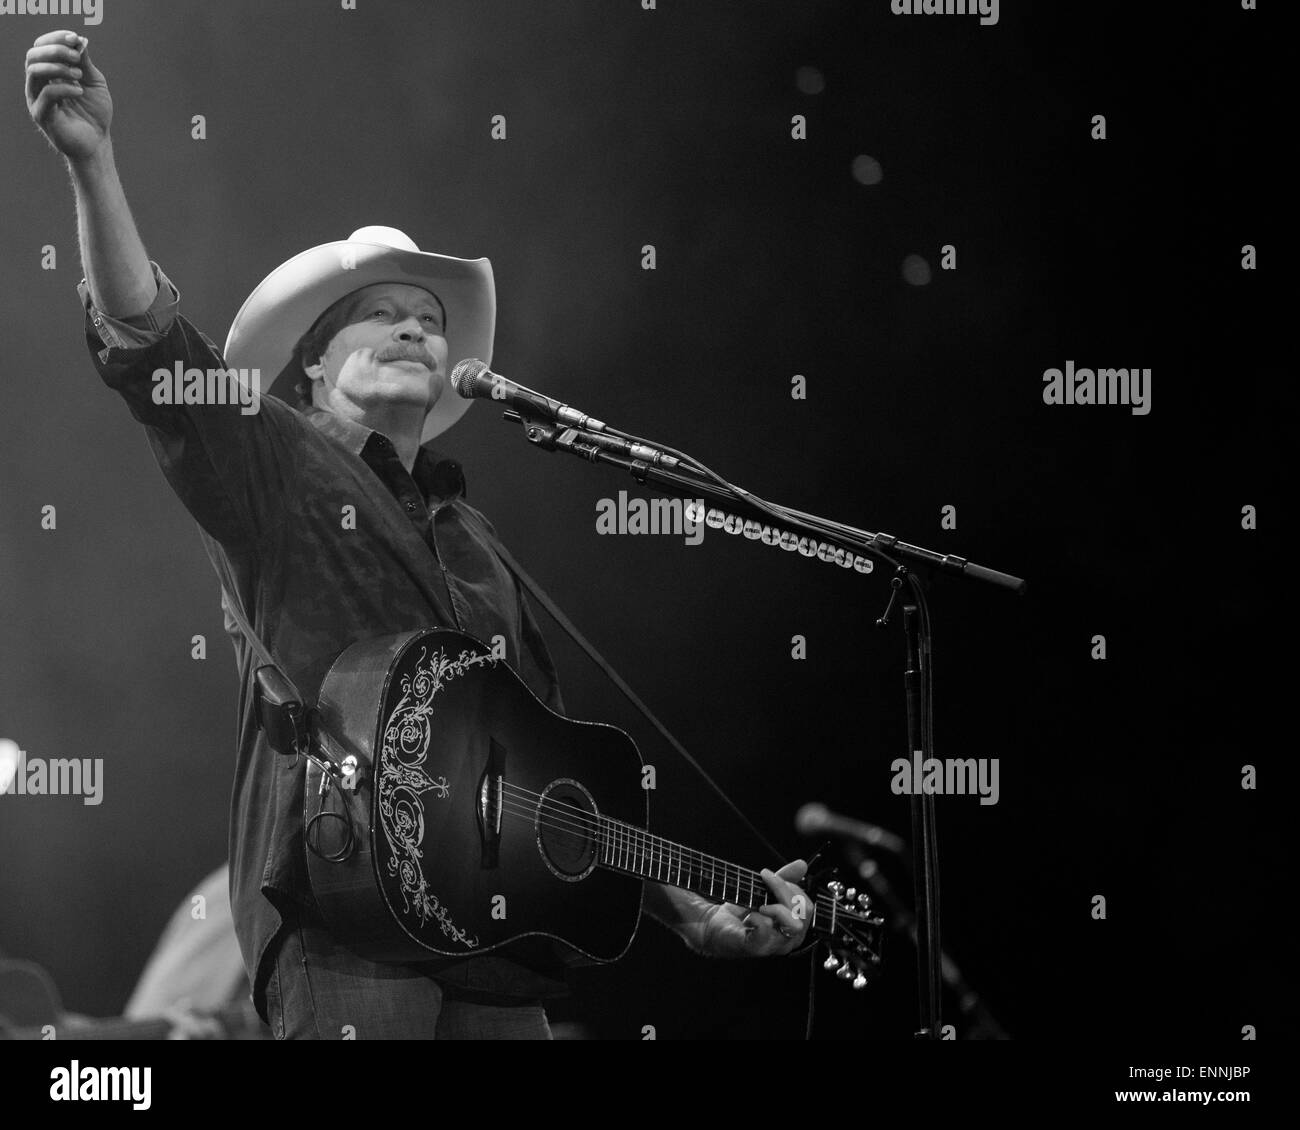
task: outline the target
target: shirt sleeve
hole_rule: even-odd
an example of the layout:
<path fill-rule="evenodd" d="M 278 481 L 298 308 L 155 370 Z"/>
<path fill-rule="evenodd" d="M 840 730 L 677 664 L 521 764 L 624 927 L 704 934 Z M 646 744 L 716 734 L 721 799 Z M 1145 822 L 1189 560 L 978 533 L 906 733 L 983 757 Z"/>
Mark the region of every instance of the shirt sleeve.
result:
<path fill-rule="evenodd" d="M 160 469 L 193 518 L 215 540 L 244 557 L 266 545 L 285 525 L 288 501 L 296 496 L 296 471 L 300 457 L 303 420 L 285 402 L 260 393 L 261 373 L 254 369 L 232 376 L 216 344 L 178 312 L 178 292 L 155 264 L 160 296 L 144 314 L 125 319 L 110 318 L 95 308 L 84 282 L 78 287 L 85 313 L 85 339 L 93 362 L 103 382 L 122 397 L 133 417 L 142 424 Z"/>
<path fill-rule="evenodd" d="M 87 280 L 83 278 L 78 285 L 78 292 L 83 305 L 103 344 L 121 348 L 141 347 L 154 344 L 168 331 L 178 311 L 179 303 L 179 292 L 155 261 L 150 260 L 150 266 L 158 291 L 149 308 L 141 314 L 122 319 L 110 317 L 95 307 L 89 291 Z"/>

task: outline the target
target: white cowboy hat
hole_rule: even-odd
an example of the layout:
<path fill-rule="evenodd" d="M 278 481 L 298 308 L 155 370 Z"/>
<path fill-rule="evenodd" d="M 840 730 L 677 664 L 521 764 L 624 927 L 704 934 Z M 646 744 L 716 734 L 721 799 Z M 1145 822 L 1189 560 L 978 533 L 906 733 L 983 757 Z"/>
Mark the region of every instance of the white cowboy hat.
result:
<path fill-rule="evenodd" d="M 496 304 L 493 272 L 488 258 L 468 260 L 421 251 L 401 230 L 374 225 L 354 231 L 348 240 L 319 245 L 299 254 L 277 267 L 249 294 L 230 327 L 224 351 L 227 367 L 276 374 L 266 391 L 294 405 L 298 403 L 293 386 L 305 377 L 293 357 L 294 346 L 334 302 L 361 288 L 378 283 L 395 283 L 418 286 L 437 295 L 446 311 L 447 377 L 461 359 L 478 358 L 490 365 L 494 337 Z M 458 395 L 448 384 L 424 423 L 423 443 L 455 424 L 473 402 Z"/>

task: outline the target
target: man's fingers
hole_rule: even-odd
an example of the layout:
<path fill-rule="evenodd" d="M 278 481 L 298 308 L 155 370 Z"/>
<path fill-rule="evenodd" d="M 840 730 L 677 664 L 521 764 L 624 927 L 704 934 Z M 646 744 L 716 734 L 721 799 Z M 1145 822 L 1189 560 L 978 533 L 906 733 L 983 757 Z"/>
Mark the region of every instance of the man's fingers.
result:
<path fill-rule="evenodd" d="M 802 859 L 786 865 L 775 873 L 764 868 L 760 873 L 769 889 L 783 904 L 788 905 L 797 897 L 807 898 L 795 883 L 806 873 L 806 865 Z"/>
<path fill-rule="evenodd" d="M 34 63 L 28 67 L 28 75 L 49 80 L 58 77 L 67 78 L 79 81 L 82 77 L 82 68 L 59 62 Z"/>
<path fill-rule="evenodd" d="M 82 66 L 86 71 L 88 76 L 95 72 L 84 50 L 89 41 L 85 38 L 69 32 L 56 32 L 40 37 L 26 55 L 26 64 L 30 73 L 36 64 L 58 63 L 70 66 Z"/>
<path fill-rule="evenodd" d="M 79 34 L 68 29 L 60 29 L 42 34 L 33 41 L 34 47 L 39 47 L 55 43 L 76 43 L 83 38 Z"/>
<path fill-rule="evenodd" d="M 100 83 L 105 81 L 105 77 L 92 61 L 89 55 L 88 44 L 88 40 L 85 40 L 86 45 L 81 52 L 80 57 L 81 62 L 80 65 L 84 68 L 87 79 L 95 83 Z"/>
<path fill-rule="evenodd" d="M 43 62 L 61 62 L 67 64 L 77 64 L 81 59 L 83 53 L 79 45 L 71 45 L 61 43 L 34 47 L 28 50 L 25 61 L 27 66 Z"/>
<path fill-rule="evenodd" d="M 787 904 L 790 900 L 790 894 L 785 881 L 772 871 L 765 868 L 759 871 L 770 893 L 783 904 Z"/>
<path fill-rule="evenodd" d="M 768 904 L 761 908 L 759 913 L 771 920 L 776 927 L 782 928 L 791 934 L 796 933 L 803 928 L 803 923 L 791 910 L 784 906 L 776 904 Z"/>
<path fill-rule="evenodd" d="M 44 124 L 56 110 L 61 100 L 80 97 L 84 92 L 82 86 L 56 81 L 43 86 L 33 103 L 32 117 L 39 124 Z"/>
<path fill-rule="evenodd" d="M 27 53 L 26 64 L 26 91 L 28 100 L 40 122 L 50 111 L 52 103 L 60 99 L 80 94 L 81 80 L 89 77 L 93 67 L 84 56 L 83 48 L 88 41 L 72 32 L 54 32 L 40 37 Z M 55 91 L 39 109 L 35 104 L 40 95 L 50 84 L 60 84 L 76 88 Z"/>
<path fill-rule="evenodd" d="M 751 943 L 759 943 L 777 934 L 777 927 L 771 916 L 758 911 L 751 911 L 741 920 L 747 934 L 747 940 Z"/>
<path fill-rule="evenodd" d="M 776 872 L 778 876 L 789 881 L 798 882 L 806 875 L 808 867 L 807 862 L 802 859 L 797 859 L 785 865 Z"/>
<path fill-rule="evenodd" d="M 39 112 L 36 108 L 43 93 L 53 84 L 63 87 L 74 88 L 77 94 L 81 93 L 82 89 L 79 81 L 76 77 L 60 75 L 47 77 L 33 74 L 29 74 L 27 85 L 27 100 L 35 115 Z M 42 106 L 39 113 L 47 113 L 50 106 Z M 56 100 L 61 95 L 55 95 Z"/>
<path fill-rule="evenodd" d="M 792 881 L 803 877 L 807 870 L 807 863 L 800 859 L 787 864 L 774 873 L 765 869 L 761 873 L 765 882 L 778 902 L 768 906 L 779 906 L 787 916 L 779 919 L 787 931 L 801 931 L 810 919 L 810 907 L 809 896 Z"/>
<path fill-rule="evenodd" d="M 797 930 L 779 925 L 772 914 L 768 913 L 769 908 L 765 907 L 762 911 L 754 912 L 747 920 L 746 948 L 753 956 L 760 957 L 775 955 L 791 948 L 790 936 L 797 936 Z M 785 913 L 784 908 L 777 908 Z"/>

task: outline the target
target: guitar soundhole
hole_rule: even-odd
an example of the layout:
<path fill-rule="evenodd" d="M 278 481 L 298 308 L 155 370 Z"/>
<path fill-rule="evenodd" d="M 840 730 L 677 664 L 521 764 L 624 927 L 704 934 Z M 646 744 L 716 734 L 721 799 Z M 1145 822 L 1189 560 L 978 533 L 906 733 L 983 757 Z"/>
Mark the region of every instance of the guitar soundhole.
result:
<path fill-rule="evenodd" d="M 541 794 L 535 822 L 538 849 L 549 869 L 558 877 L 566 881 L 576 881 L 585 877 L 595 867 L 597 839 L 598 815 L 594 799 L 578 782 L 570 779 L 560 779 L 551 783 Z"/>

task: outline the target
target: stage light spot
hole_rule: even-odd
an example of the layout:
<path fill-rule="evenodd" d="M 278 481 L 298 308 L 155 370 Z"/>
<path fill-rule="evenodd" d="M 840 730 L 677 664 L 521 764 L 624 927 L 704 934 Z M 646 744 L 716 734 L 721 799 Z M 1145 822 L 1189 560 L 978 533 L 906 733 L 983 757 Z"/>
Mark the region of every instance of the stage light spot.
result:
<path fill-rule="evenodd" d="M 796 73 L 796 85 L 800 92 L 807 95 L 814 95 L 822 93 L 825 88 L 825 81 L 824 76 L 818 68 L 810 66 L 799 67 Z"/>
<path fill-rule="evenodd" d="M 902 265 L 902 274 L 905 281 L 914 286 L 924 286 L 930 283 L 932 276 L 930 264 L 923 257 L 914 254 L 906 257 Z"/>
<path fill-rule="evenodd" d="M 874 158 L 864 154 L 856 157 L 852 164 L 852 174 L 859 183 L 866 185 L 877 185 L 883 180 L 883 169 L 880 163 Z"/>

